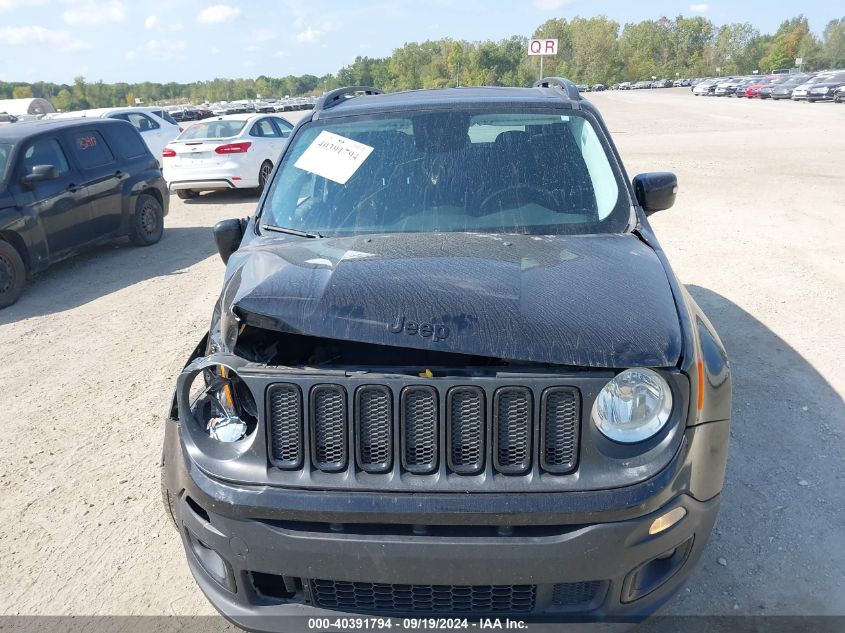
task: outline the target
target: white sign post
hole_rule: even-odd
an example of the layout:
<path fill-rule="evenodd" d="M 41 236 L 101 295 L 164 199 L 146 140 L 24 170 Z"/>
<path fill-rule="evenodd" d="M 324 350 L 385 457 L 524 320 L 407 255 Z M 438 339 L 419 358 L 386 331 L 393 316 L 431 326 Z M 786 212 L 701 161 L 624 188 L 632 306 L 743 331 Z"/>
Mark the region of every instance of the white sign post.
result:
<path fill-rule="evenodd" d="M 543 60 L 545 55 L 557 55 L 558 43 L 558 39 L 531 39 L 528 44 L 528 56 L 540 56 L 540 62 L 539 79 L 543 79 Z"/>

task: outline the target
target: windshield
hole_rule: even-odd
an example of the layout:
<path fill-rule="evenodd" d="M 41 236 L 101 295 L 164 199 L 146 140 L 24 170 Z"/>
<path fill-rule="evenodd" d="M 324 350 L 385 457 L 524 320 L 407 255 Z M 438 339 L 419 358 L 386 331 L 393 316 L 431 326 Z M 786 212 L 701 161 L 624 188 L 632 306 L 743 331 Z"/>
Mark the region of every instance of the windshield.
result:
<path fill-rule="evenodd" d="M 11 154 L 12 146 L 9 144 L 0 143 L 0 184 L 4 184 L 7 168 L 9 163 L 9 159 Z"/>
<path fill-rule="evenodd" d="M 186 128 L 177 138 L 177 140 L 212 139 L 228 138 L 236 135 L 242 130 L 245 125 L 246 121 L 242 120 L 216 120 L 197 123 Z"/>
<path fill-rule="evenodd" d="M 590 120 L 580 114 L 555 111 L 435 111 L 352 117 L 307 123 L 296 135 L 265 200 L 260 223 L 326 236 L 368 233 L 420 232 L 461 232 L 559 234 L 623 232 L 630 218 L 630 202 L 618 174 Z"/>

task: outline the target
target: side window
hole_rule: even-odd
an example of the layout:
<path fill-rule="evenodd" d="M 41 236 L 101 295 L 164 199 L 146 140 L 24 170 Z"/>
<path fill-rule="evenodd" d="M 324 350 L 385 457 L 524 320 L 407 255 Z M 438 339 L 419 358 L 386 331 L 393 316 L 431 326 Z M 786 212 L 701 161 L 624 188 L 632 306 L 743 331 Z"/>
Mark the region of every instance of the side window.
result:
<path fill-rule="evenodd" d="M 250 136 L 257 137 L 279 137 L 280 135 L 275 128 L 269 118 L 265 118 L 256 122 L 252 127 L 250 131 Z"/>
<path fill-rule="evenodd" d="M 38 165 L 53 165 L 61 176 L 69 172 L 69 167 L 67 159 L 58 141 L 54 138 L 43 138 L 37 140 L 27 147 L 23 154 L 22 175 L 26 175 L 32 172 L 33 168 Z"/>
<path fill-rule="evenodd" d="M 178 125 L 177 121 L 175 120 L 167 110 L 157 110 L 153 113 L 163 120 L 173 125 Z"/>
<path fill-rule="evenodd" d="M 157 129 L 161 126 L 157 122 L 147 115 L 143 113 L 135 112 L 129 113 L 121 113 L 110 115 L 110 118 L 116 118 L 128 121 L 142 133 L 151 130 Z"/>
<path fill-rule="evenodd" d="M 273 117 L 272 119 L 276 126 L 279 132 L 279 135 L 285 138 L 289 136 L 292 129 L 293 129 L 293 125 L 287 121 L 283 119 L 277 117 Z"/>
<path fill-rule="evenodd" d="M 69 135 L 74 152 L 78 160 L 80 166 L 84 169 L 89 169 L 101 166 L 114 161 L 114 156 L 100 133 L 93 129 L 71 131 Z"/>
<path fill-rule="evenodd" d="M 117 125 L 106 127 L 105 131 L 109 145 L 117 151 L 122 156 L 126 158 L 135 158 L 143 156 L 148 152 L 147 147 L 139 134 L 127 126 Z"/>

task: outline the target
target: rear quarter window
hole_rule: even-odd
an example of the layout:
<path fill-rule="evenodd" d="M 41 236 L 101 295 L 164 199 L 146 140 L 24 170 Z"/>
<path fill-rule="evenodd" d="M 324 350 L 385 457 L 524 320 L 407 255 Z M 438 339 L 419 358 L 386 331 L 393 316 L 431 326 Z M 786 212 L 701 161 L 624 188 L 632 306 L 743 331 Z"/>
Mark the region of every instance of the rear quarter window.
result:
<path fill-rule="evenodd" d="M 114 156 L 100 132 L 94 129 L 73 130 L 69 135 L 72 150 L 81 168 L 86 169 L 96 168 L 114 161 Z"/>
<path fill-rule="evenodd" d="M 146 145 L 138 133 L 129 126 L 119 125 L 113 125 L 104 130 L 109 144 L 118 154 L 124 158 L 130 159 L 142 157 L 149 153 Z"/>

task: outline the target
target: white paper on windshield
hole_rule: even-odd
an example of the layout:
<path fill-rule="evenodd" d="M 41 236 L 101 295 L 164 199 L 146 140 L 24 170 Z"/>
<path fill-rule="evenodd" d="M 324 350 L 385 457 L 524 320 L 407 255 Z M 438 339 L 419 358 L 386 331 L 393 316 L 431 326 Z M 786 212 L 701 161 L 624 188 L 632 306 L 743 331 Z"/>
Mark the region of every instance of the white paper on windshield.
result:
<path fill-rule="evenodd" d="M 372 152 L 374 148 L 356 141 L 324 130 L 315 139 L 295 163 L 295 167 L 329 179 L 340 184 L 345 184 Z"/>

